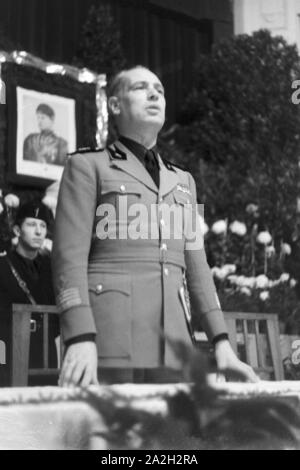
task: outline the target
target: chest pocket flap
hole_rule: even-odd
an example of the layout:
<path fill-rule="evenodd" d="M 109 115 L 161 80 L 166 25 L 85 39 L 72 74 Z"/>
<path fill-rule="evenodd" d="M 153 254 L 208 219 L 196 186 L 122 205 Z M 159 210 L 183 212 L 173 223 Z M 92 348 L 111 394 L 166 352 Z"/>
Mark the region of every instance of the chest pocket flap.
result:
<path fill-rule="evenodd" d="M 111 180 L 102 180 L 101 185 L 101 194 L 103 195 L 111 193 L 123 194 L 126 195 L 130 194 L 134 194 L 138 196 L 141 196 L 141 185 L 137 182 L 133 181 Z"/>
<path fill-rule="evenodd" d="M 130 284 L 130 280 L 127 275 L 104 274 L 99 275 L 95 274 L 90 276 L 89 290 L 93 292 L 97 295 L 100 295 L 109 292 L 118 292 L 127 296 L 130 296 L 130 290 L 131 292 Z"/>

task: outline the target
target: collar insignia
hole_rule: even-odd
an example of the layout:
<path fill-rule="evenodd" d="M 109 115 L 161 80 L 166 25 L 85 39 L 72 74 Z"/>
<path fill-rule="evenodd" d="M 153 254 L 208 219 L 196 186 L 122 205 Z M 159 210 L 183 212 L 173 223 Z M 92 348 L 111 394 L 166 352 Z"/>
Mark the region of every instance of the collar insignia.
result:
<path fill-rule="evenodd" d="M 113 160 L 117 159 L 118 160 L 127 160 L 127 157 L 125 152 L 124 152 L 115 145 L 113 146 L 109 146 L 108 149 L 110 155 L 110 159 Z"/>

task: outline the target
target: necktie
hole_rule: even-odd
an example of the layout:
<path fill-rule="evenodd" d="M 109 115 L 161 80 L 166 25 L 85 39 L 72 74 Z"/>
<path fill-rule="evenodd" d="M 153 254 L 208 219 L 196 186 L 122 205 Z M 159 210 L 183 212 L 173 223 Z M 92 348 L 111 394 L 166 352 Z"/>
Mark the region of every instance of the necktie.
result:
<path fill-rule="evenodd" d="M 145 167 L 149 173 L 158 188 L 159 188 L 159 166 L 157 158 L 155 154 L 152 150 L 147 150 L 147 151 L 144 158 L 145 163 Z"/>

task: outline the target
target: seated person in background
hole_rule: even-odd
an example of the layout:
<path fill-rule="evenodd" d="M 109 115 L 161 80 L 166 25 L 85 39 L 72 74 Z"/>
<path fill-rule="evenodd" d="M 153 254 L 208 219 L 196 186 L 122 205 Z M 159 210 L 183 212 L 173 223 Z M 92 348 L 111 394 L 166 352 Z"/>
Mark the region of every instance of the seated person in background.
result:
<path fill-rule="evenodd" d="M 48 226 L 52 217 L 51 211 L 42 202 L 29 202 L 19 208 L 14 227 L 14 233 L 18 238 L 18 242 L 14 249 L 3 253 L 0 259 L 0 340 L 6 344 L 6 364 L 0 364 L 0 386 L 8 386 L 10 381 L 11 362 L 10 358 L 12 318 L 11 308 L 13 303 L 25 303 L 54 305 L 55 301 L 53 292 L 51 271 L 50 256 L 45 254 L 41 254 L 40 250 L 46 237 Z M 29 368 L 42 367 L 43 361 L 43 336 L 42 315 L 34 314 L 33 318 L 36 323 L 30 338 L 30 351 Z M 57 355 L 55 343 L 55 338 L 59 333 L 58 321 L 54 315 L 49 315 L 49 367 L 57 367 Z M 39 385 L 57 383 L 44 377 L 32 379 L 28 384 Z"/>

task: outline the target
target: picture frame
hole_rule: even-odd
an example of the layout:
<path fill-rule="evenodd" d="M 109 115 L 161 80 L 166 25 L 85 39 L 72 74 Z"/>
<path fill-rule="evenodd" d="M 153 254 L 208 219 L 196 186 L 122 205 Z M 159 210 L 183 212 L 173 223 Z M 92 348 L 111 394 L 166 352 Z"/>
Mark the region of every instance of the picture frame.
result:
<path fill-rule="evenodd" d="M 28 89 L 17 86 L 16 92 L 17 96 L 16 162 L 16 173 L 18 174 L 54 180 L 59 180 L 62 175 L 63 169 L 68 157 L 68 153 L 76 151 L 76 134 L 75 99 Z"/>
<path fill-rule="evenodd" d="M 50 184 L 61 179 L 65 162 L 67 161 L 68 155 L 80 147 L 95 147 L 96 123 L 97 110 L 95 100 L 95 83 L 82 83 L 66 76 L 48 73 L 30 66 L 24 66 L 13 63 L 5 63 L 2 67 L 2 75 L 5 81 L 7 91 L 6 148 L 7 170 L 6 179 L 10 182 L 24 186 L 36 186 L 44 188 Z"/>

